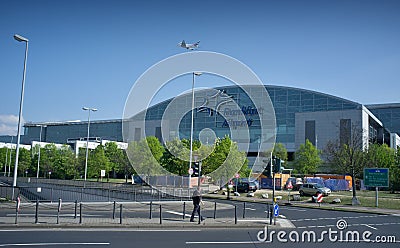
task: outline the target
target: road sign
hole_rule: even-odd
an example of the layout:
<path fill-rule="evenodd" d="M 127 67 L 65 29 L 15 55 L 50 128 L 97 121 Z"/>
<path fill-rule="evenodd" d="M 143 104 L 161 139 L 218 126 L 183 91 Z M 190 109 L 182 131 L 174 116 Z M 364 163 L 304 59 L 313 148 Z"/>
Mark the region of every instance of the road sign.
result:
<path fill-rule="evenodd" d="M 274 204 L 274 216 L 277 217 L 279 216 L 279 205 L 278 204 Z"/>
<path fill-rule="evenodd" d="M 101 170 L 101 177 L 105 177 L 105 173 L 106 171 L 105 170 Z"/>
<path fill-rule="evenodd" d="M 288 184 L 287 185 L 287 189 L 289 190 L 293 189 L 293 186 L 291 181 L 289 180 Z"/>
<path fill-rule="evenodd" d="M 191 176 L 194 172 L 193 168 L 189 168 L 188 172 Z"/>
<path fill-rule="evenodd" d="M 323 199 L 323 196 L 320 192 L 317 196 L 317 198 L 316 198 L 318 203 L 321 203 Z"/>
<path fill-rule="evenodd" d="M 389 169 L 387 168 L 365 168 L 364 171 L 364 185 L 370 187 L 389 187 Z"/>

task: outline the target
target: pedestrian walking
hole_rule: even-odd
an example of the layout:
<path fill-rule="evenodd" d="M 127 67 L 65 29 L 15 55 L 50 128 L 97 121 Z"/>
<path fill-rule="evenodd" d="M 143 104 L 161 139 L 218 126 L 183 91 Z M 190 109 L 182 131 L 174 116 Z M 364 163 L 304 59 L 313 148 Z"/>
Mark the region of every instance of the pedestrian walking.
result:
<path fill-rule="evenodd" d="M 193 208 L 194 206 L 190 220 L 190 222 L 194 222 L 194 218 L 196 212 L 201 221 L 203 221 L 205 218 L 201 216 L 200 205 L 200 204 L 204 203 L 202 201 L 201 190 L 202 189 L 198 188 L 193 192 L 192 198 L 193 202 Z"/>

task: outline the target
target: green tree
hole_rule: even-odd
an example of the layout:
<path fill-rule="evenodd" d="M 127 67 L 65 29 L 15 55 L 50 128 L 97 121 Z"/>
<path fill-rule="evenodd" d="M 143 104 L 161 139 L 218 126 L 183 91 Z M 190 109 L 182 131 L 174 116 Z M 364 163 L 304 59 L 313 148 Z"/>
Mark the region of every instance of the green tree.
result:
<path fill-rule="evenodd" d="M 105 154 L 105 150 L 103 145 L 98 145 L 95 149 L 90 151 L 88 159 L 87 173 L 87 177 L 90 178 L 96 178 L 100 177 L 100 174 L 101 170 L 105 170 L 107 175 L 111 170 L 111 164 Z"/>
<path fill-rule="evenodd" d="M 189 158 L 189 153 L 185 143 L 177 139 L 174 139 L 174 140 L 166 142 L 166 145 L 167 149 L 165 149 L 164 153 L 161 159 L 161 163 L 164 168 L 170 172 L 181 176 L 189 174 L 188 173 L 189 165 L 190 164 L 186 161 L 179 158 Z"/>
<path fill-rule="evenodd" d="M 274 147 L 273 154 L 273 156 L 275 156 L 285 161 L 287 161 L 288 157 L 288 155 L 286 147 L 285 148 L 284 144 L 280 143 L 276 143 Z"/>
<path fill-rule="evenodd" d="M 398 146 L 396 150 L 395 157 L 395 162 L 393 170 L 393 175 L 400 175 L 400 146 Z M 400 177 L 398 177 L 394 176 L 392 191 L 399 190 L 400 190 Z"/>
<path fill-rule="evenodd" d="M 40 164 L 39 173 L 43 175 L 43 177 L 47 177 L 47 176 L 50 171 L 52 174 L 55 169 L 54 163 L 56 159 L 57 155 L 57 147 L 53 144 L 48 144 L 41 148 Z M 36 156 L 36 162 L 34 159 L 34 161 L 37 165 L 37 158 Z"/>
<path fill-rule="evenodd" d="M 116 142 L 110 142 L 106 143 L 104 148 L 105 150 L 105 154 L 108 159 L 109 160 L 112 174 L 112 178 L 113 176 L 115 178 L 117 173 L 121 173 L 121 174 L 125 175 L 126 180 L 127 179 L 128 174 L 132 172 L 132 168 L 130 165 L 125 153 L 122 149 L 118 148 L 118 146 Z"/>
<path fill-rule="evenodd" d="M 162 172 L 160 169 L 160 164 L 161 158 L 164 152 L 164 148 L 156 137 L 150 136 L 138 141 L 134 141 L 130 143 L 127 150 L 127 154 L 136 171 L 138 174 L 148 176 L 158 175 Z"/>
<path fill-rule="evenodd" d="M 294 165 L 297 172 L 303 174 L 313 174 L 317 171 L 318 167 L 322 162 L 318 149 L 307 139 L 305 143 L 300 145 L 299 149 L 296 151 Z"/>
<path fill-rule="evenodd" d="M 395 187 L 399 182 L 398 176 L 399 174 L 399 168 L 396 163 L 396 151 L 385 144 L 381 145 L 379 144 L 370 144 L 366 153 L 365 166 L 371 168 L 389 168 L 389 177 L 390 187 L 393 192 Z"/>
<path fill-rule="evenodd" d="M 26 172 L 29 172 L 29 170 L 31 163 L 31 152 L 28 150 L 24 148 L 19 148 L 19 152 L 18 167 L 18 174 L 22 176 L 26 176 Z"/>
<path fill-rule="evenodd" d="M 53 166 L 53 170 L 52 176 L 53 178 L 66 179 L 71 179 L 76 178 L 78 173 L 76 167 L 76 160 L 74 152 L 71 149 L 68 145 L 63 145 L 62 147 L 57 149 L 54 157 Z"/>
<path fill-rule="evenodd" d="M 10 162 L 10 157 L 12 150 L 13 149 L 8 149 L 7 147 L 3 147 L 1 148 L 0 149 L 0 174 L 4 174 L 6 171 L 8 172 L 8 166 Z M 6 166 L 7 168 L 5 168 Z"/>
<path fill-rule="evenodd" d="M 250 172 L 248 168 L 248 161 L 245 153 L 239 151 L 237 143 L 232 141 L 227 135 L 222 139 L 216 139 L 215 148 L 213 152 L 208 158 L 203 161 L 206 166 L 206 173 L 210 171 L 210 177 L 215 181 L 219 181 L 221 185 L 225 183 L 234 176 L 235 173 L 240 172 L 242 177 L 248 177 Z"/>

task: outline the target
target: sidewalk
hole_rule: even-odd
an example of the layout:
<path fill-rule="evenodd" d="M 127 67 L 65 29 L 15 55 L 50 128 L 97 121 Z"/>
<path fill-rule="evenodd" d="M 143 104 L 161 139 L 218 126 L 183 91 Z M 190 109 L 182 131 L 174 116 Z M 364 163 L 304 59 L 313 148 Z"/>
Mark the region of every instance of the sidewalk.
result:
<path fill-rule="evenodd" d="M 204 209 L 204 216 L 207 218 L 199 224 L 197 217 L 194 222 L 190 222 L 191 206 L 186 209 L 184 218 L 182 212 L 182 206 L 183 202 L 153 202 L 153 213 L 150 218 L 148 210 L 149 204 L 142 202 L 125 202 L 121 217 L 117 207 L 113 219 L 112 207 L 113 203 L 83 203 L 84 206 L 81 217 L 78 210 L 76 215 L 74 212 L 74 203 L 64 203 L 57 217 L 57 203 L 41 203 L 39 208 L 37 221 L 35 215 L 35 209 L 32 203 L 21 205 L 21 209 L 18 215 L 17 224 L 16 223 L 15 203 L 0 204 L 0 229 L 11 228 L 29 227 L 40 228 L 78 228 L 82 227 L 105 228 L 111 227 L 132 228 L 247 228 L 262 228 L 266 225 L 270 225 L 270 220 L 264 215 L 261 217 L 244 218 L 238 212 L 235 219 L 234 215 L 226 217 L 219 217 L 220 211 L 230 211 L 235 208 L 230 205 L 222 203 L 218 203 L 218 210 L 214 220 L 214 202 L 206 202 Z M 280 218 L 276 218 L 272 223 L 271 228 L 292 228 L 295 226 L 288 220 Z M 160 205 L 157 204 L 162 204 L 162 215 L 157 211 Z"/>
<path fill-rule="evenodd" d="M 60 220 L 60 224 L 56 224 L 55 218 L 48 218 L 42 217 L 36 225 L 32 219 L 28 220 L 19 217 L 18 224 L 15 224 L 15 217 L 0 217 L 0 229 L 4 229 L 25 227 L 46 228 L 80 228 L 84 227 L 103 228 L 107 227 L 132 228 L 262 228 L 268 224 L 271 228 L 294 228 L 294 225 L 289 220 L 277 218 L 274 225 L 274 220 L 270 226 L 268 219 L 264 220 L 251 218 L 243 219 L 238 219 L 236 225 L 234 220 L 226 218 L 216 218 L 218 219 L 208 218 L 199 224 L 197 218 L 196 218 L 195 222 L 191 222 L 187 219 L 170 218 L 162 219 L 161 225 L 159 219 L 132 218 L 126 218 L 122 220 L 122 224 L 119 223 L 119 219 L 114 221 L 104 222 L 104 220 L 92 218 L 86 219 L 79 225 L 79 220 L 73 221 L 71 220 L 67 221 L 64 219 Z"/>

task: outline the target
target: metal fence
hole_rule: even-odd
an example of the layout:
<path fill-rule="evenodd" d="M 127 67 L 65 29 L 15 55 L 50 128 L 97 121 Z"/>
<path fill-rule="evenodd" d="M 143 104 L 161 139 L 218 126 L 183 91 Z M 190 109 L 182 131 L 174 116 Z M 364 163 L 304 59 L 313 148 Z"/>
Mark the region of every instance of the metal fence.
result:
<path fill-rule="evenodd" d="M 80 224 L 105 225 L 116 224 L 136 225 L 140 226 L 144 224 L 151 225 L 161 225 L 165 223 L 184 223 L 189 222 L 193 206 L 189 201 L 159 202 L 101 202 L 93 203 L 76 201 L 64 203 L 60 198 L 58 201 L 51 203 L 38 201 L 31 203 L 14 203 L 10 202 L 0 204 L 0 224 L 45 224 L 49 225 L 58 224 L 65 224 L 69 225 Z M 206 217 L 209 223 L 224 224 L 236 224 L 242 219 L 248 218 L 249 213 L 245 210 L 251 207 L 251 203 L 242 203 L 234 205 L 207 201 L 201 208 L 201 215 Z M 266 224 L 272 218 L 268 213 L 261 216 L 251 216 L 250 218 L 263 219 Z M 195 216 L 197 222 L 199 218 Z"/>
<path fill-rule="evenodd" d="M 28 200 L 34 200 L 38 199 L 44 201 L 52 201 L 55 199 L 61 198 L 67 201 L 73 201 L 77 200 L 84 201 L 118 201 L 122 200 L 129 201 L 156 200 L 181 199 L 179 200 L 189 199 L 196 187 L 182 186 L 182 182 L 187 181 L 187 178 L 176 176 L 154 176 L 149 179 L 151 186 L 147 184 L 115 183 L 107 182 L 99 182 L 76 180 L 68 180 L 22 177 L 18 178 L 17 185 L 21 190 L 21 194 L 25 196 Z M 202 188 L 203 192 L 209 192 L 211 189 L 216 190 L 217 188 L 213 185 L 203 183 Z M 6 185 L 12 185 L 12 177 L 0 177 L 0 183 L 2 182 Z"/>
<path fill-rule="evenodd" d="M 137 185 L 133 184 L 117 183 L 87 182 L 71 180 L 67 180 L 27 178 L 20 178 L 17 183 L 18 187 L 13 188 L 18 191 L 12 194 L 13 187 L 9 186 L 12 182 L 12 178 L 4 177 L 0 177 L 0 182 L 4 182 L 0 187 L 3 192 L 0 197 L 15 200 L 16 195 L 21 195 L 25 201 L 47 201 L 52 202 L 60 198 L 67 202 L 80 201 L 90 202 L 99 201 L 137 201 L 186 200 L 190 198 L 194 189 L 184 188 L 164 187 L 154 188 L 150 186 L 141 184 Z"/>

